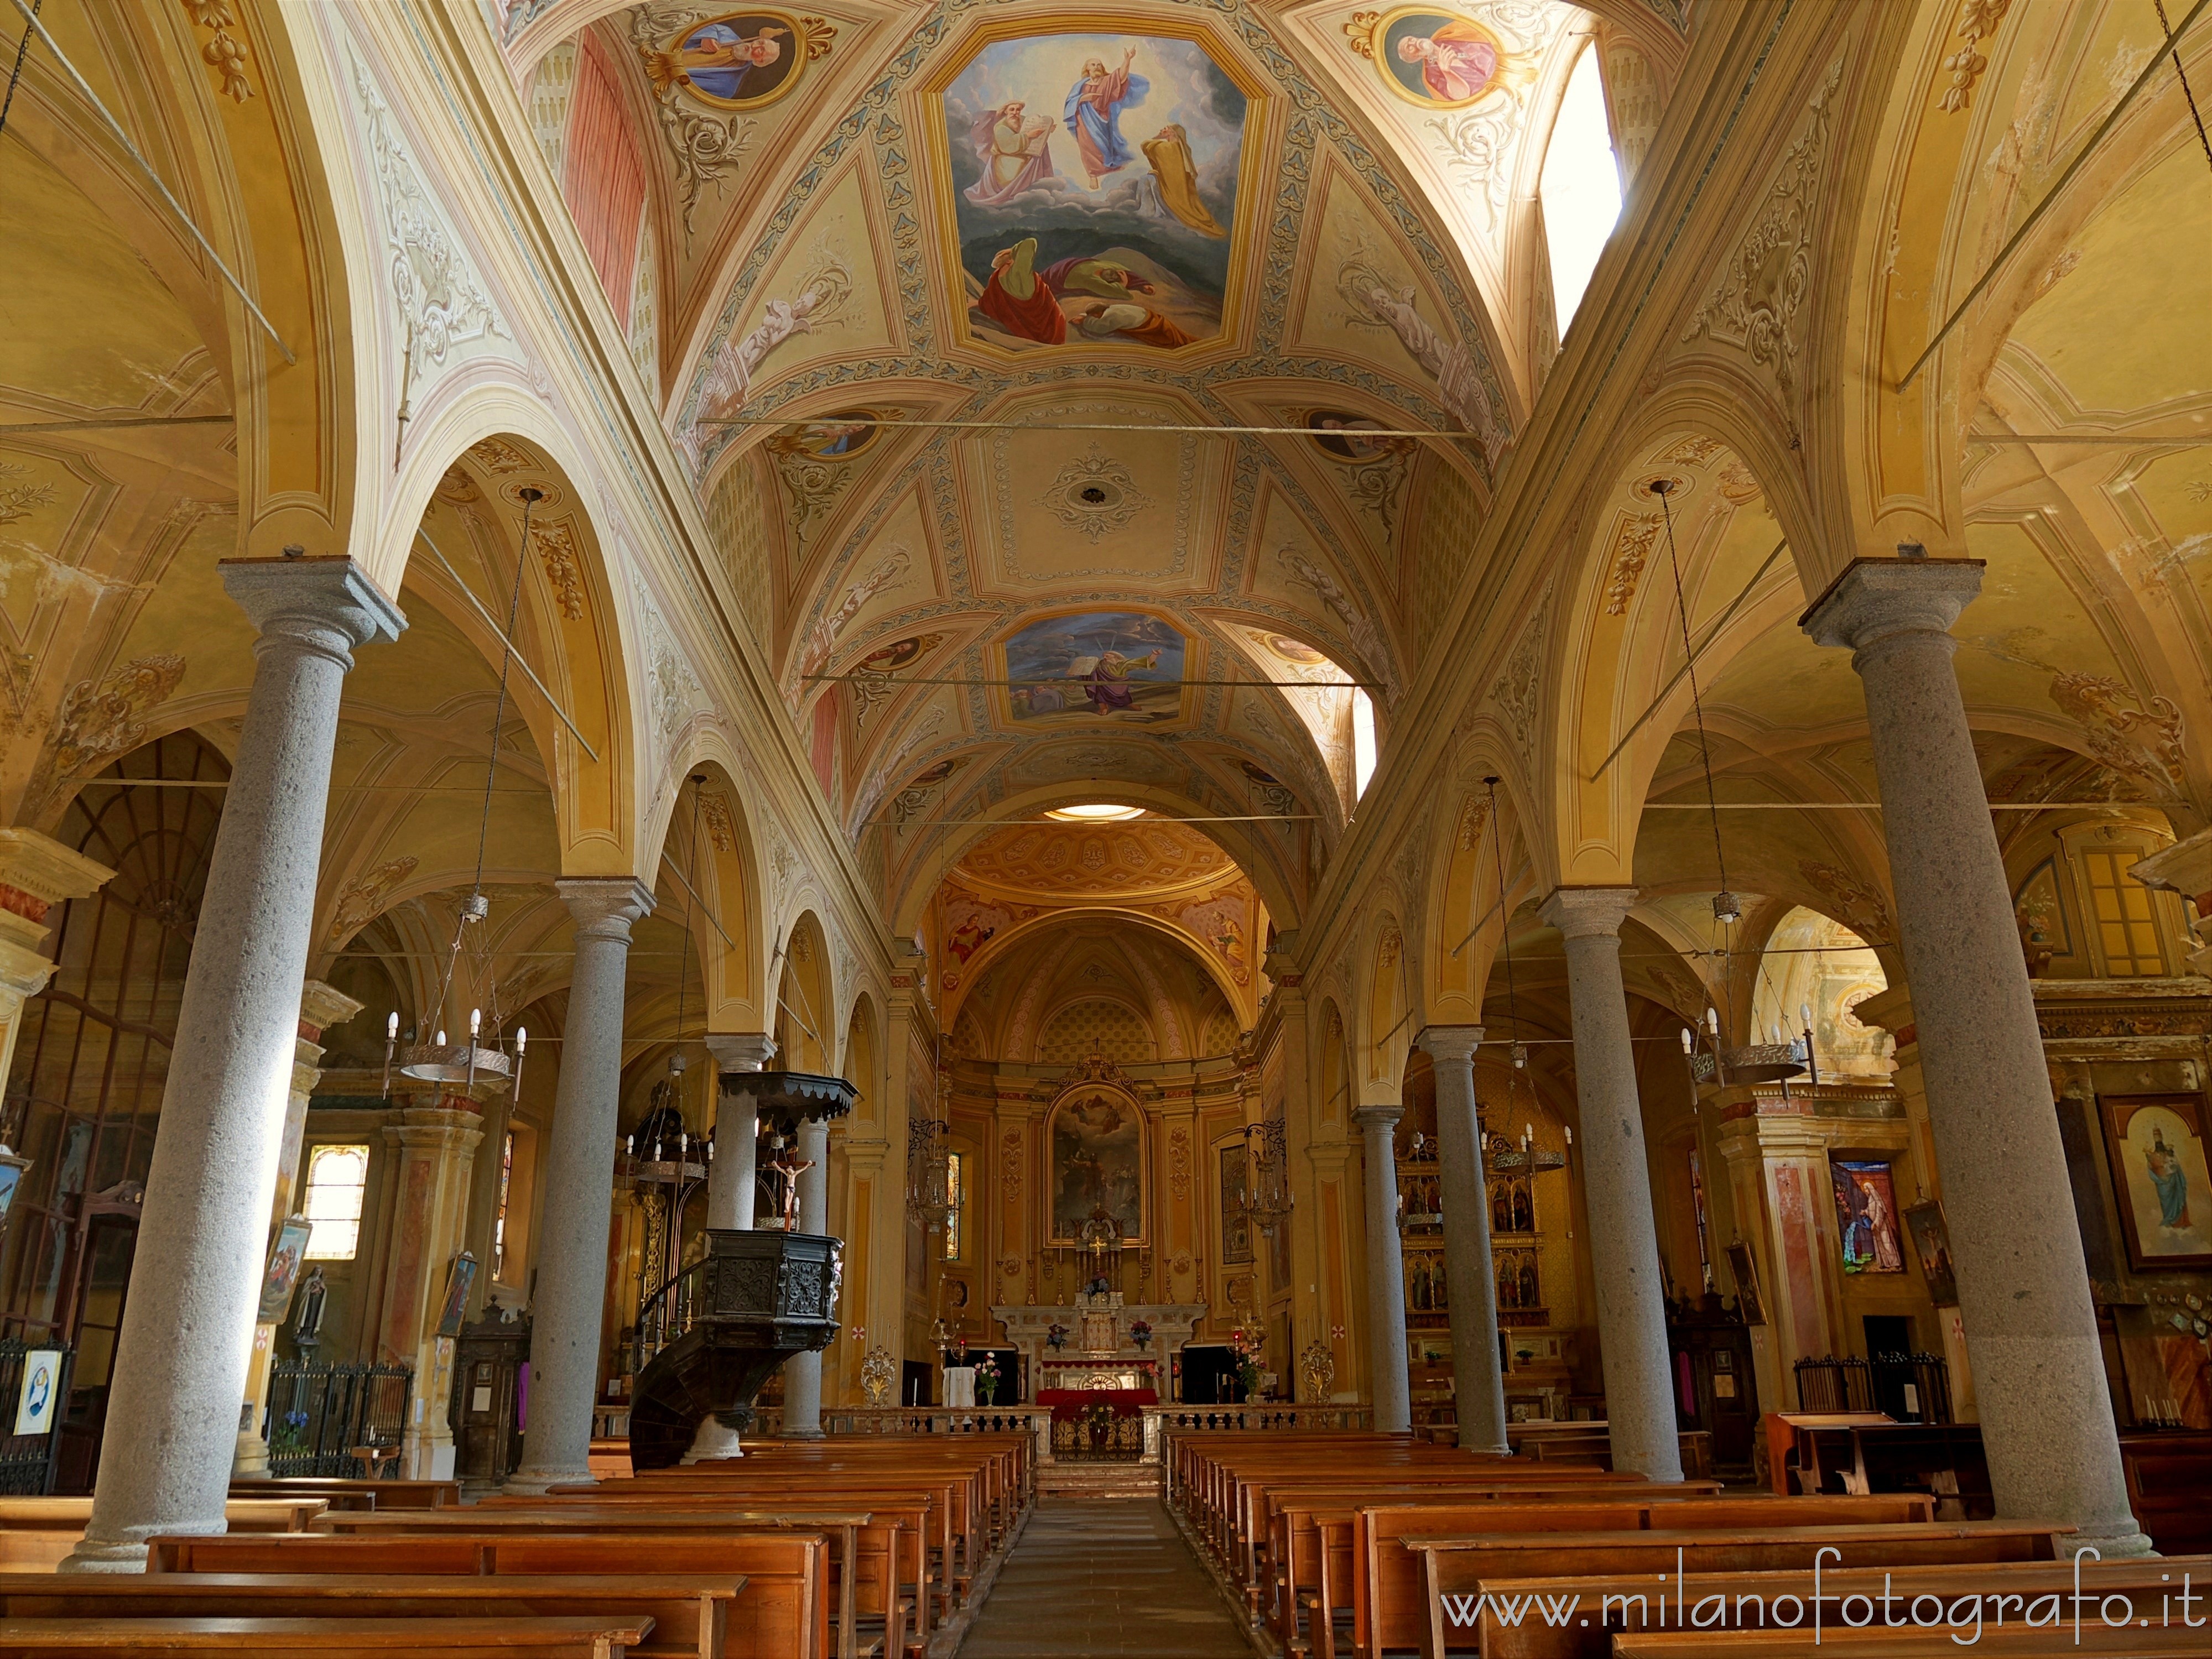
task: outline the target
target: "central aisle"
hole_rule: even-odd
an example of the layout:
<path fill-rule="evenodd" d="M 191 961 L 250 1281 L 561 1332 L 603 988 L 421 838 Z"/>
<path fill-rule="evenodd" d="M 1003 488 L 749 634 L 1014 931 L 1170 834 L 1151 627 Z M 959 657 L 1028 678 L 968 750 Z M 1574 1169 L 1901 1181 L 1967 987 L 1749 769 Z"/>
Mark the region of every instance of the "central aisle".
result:
<path fill-rule="evenodd" d="M 988 1600 L 959 1650 L 959 1659 L 1106 1659 L 1107 1656 L 1150 1656 L 1152 1659 L 1244 1659 L 1250 1652 L 1228 1607 L 1156 1498 L 1123 1501 L 1040 1498 L 1028 1525 L 1001 1570 Z"/>

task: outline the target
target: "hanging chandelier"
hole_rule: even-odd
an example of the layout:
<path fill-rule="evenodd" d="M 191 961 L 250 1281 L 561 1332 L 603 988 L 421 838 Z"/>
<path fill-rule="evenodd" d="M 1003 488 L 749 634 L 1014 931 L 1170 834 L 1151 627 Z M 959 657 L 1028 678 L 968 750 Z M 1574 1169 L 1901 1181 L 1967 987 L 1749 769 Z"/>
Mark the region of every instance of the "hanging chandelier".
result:
<path fill-rule="evenodd" d="M 939 1064 L 935 1114 L 929 1118 L 909 1120 L 906 1199 L 908 1220 L 921 1224 L 928 1235 L 941 1235 L 955 1218 L 959 1198 L 955 1189 L 950 1124 L 951 1078 Z"/>
<path fill-rule="evenodd" d="M 1295 1195 L 1289 1187 L 1285 1121 L 1276 1118 L 1246 1126 L 1244 1133 L 1249 1154 L 1245 1189 L 1237 1201 L 1239 1211 L 1267 1237 L 1273 1238 L 1277 1227 L 1285 1221 L 1295 1206 Z"/>

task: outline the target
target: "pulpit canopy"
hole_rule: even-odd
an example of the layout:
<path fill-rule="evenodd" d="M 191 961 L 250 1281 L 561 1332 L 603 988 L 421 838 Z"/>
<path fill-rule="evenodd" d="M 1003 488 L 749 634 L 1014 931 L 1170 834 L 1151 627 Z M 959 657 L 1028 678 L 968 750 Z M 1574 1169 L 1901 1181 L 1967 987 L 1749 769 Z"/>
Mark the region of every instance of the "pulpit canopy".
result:
<path fill-rule="evenodd" d="M 750 1099 L 763 1121 L 787 1129 L 801 1121 L 830 1120 L 849 1114 L 858 1097 L 855 1085 L 842 1078 L 788 1071 L 722 1073 L 719 1084 L 724 1098 Z"/>

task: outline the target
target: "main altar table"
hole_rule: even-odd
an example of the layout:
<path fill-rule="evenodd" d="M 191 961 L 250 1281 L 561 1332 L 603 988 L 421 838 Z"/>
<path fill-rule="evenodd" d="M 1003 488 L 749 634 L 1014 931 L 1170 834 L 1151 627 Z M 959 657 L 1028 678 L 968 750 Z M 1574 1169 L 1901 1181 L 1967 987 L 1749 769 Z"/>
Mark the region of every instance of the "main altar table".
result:
<path fill-rule="evenodd" d="M 1036 1404 L 1050 1409 L 1054 1423 L 1083 1421 L 1091 1406 L 1103 1404 L 1111 1407 L 1117 1418 L 1137 1416 L 1142 1407 L 1158 1404 L 1158 1391 L 1149 1388 L 1105 1389 L 1042 1389 L 1036 1394 Z"/>

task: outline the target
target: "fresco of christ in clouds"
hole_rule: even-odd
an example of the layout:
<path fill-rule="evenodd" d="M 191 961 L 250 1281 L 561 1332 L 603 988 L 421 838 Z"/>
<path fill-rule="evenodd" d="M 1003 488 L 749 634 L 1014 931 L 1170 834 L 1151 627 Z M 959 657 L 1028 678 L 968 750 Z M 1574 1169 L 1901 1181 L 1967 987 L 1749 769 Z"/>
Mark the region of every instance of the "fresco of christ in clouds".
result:
<path fill-rule="evenodd" d="M 1229 285 L 1248 99 L 1199 43 L 1174 38 L 1066 33 L 998 40 L 984 46 L 945 90 L 942 132 L 957 235 L 957 282 L 975 337 L 1015 349 L 1106 346 L 1171 349 L 1218 337 Z"/>

